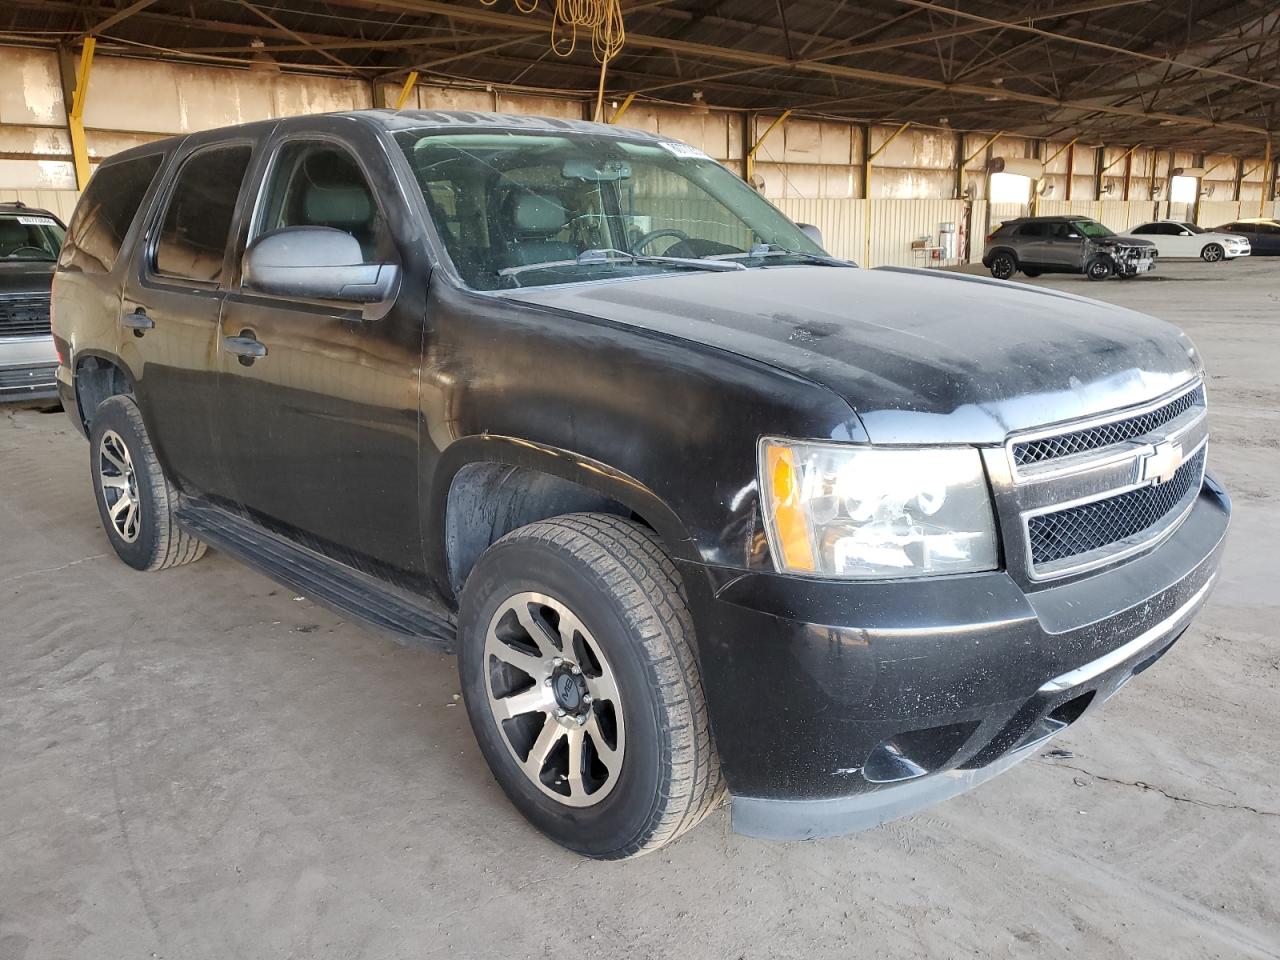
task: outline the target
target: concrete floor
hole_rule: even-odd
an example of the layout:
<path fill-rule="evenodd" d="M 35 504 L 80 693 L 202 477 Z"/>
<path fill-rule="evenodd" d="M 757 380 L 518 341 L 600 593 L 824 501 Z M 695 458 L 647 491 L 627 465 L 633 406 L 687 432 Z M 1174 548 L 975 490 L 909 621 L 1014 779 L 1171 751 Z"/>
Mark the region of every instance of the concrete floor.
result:
<path fill-rule="evenodd" d="M 1280 538 L 1280 259 L 1213 265 L 1164 263 L 1153 277 L 1095 285 L 1073 277 L 1039 282 L 1135 307 L 1184 325 L 1208 359 L 1214 440 L 1210 463 L 1232 491 L 1237 511 L 1224 574 L 1209 607 L 1171 655 L 1055 746 L 1069 754 L 1033 759 L 970 795 L 863 835 L 806 844 L 777 845 L 732 836 L 724 810 L 667 850 L 631 863 L 600 864 L 581 860 L 548 843 L 510 809 L 480 761 L 460 703 L 453 662 L 372 636 L 220 555 L 165 574 L 135 574 L 115 560 L 99 527 L 86 476 L 87 449 L 62 416 L 19 410 L 0 418 L 0 960 L 469 957 L 819 958 L 834 957 L 1280 957 L 1280 656 L 1275 547 Z"/>

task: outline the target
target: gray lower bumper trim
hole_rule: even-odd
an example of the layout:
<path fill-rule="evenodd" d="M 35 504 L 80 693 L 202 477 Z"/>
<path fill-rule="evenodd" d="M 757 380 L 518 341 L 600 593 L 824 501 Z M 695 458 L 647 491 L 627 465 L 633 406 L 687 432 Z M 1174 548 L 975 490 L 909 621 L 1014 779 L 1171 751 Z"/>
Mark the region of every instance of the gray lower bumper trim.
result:
<path fill-rule="evenodd" d="M 803 801 L 734 797 L 732 803 L 732 827 L 734 832 L 758 838 L 785 840 L 805 840 L 846 834 L 868 829 L 912 813 L 972 789 L 998 775 L 1033 753 L 1043 740 L 1011 752 L 985 767 L 974 770 L 953 770 L 878 791 L 839 798 Z"/>
<path fill-rule="evenodd" d="M 800 800 L 736 797 L 732 799 L 732 827 L 736 833 L 762 838 L 784 840 L 804 840 L 858 832 L 910 814 L 974 788 L 1000 774 L 1035 752 L 1049 738 L 1049 734 L 1017 748 L 984 767 L 968 770 L 954 769 L 871 792 L 829 799 Z M 1182 631 L 1206 598 L 1216 578 L 1215 574 L 1175 611 L 1132 640 L 1108 654 L 1045 683 L 1037 693 L 1046 694 L 1061 692 L 1092 680 L 1125 664 L 1139 661 L 1141 656 Z"/>

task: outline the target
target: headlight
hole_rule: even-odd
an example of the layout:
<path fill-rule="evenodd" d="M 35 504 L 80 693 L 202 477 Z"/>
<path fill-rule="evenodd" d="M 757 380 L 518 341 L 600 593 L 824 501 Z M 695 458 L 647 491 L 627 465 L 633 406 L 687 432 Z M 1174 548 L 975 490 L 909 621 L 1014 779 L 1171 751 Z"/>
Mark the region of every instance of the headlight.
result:
<path fill-rule="evenodd" d="M 759 445 L 760 490 L 767 535 L 779 571 L 843 578 L 884 578 L 950 574 L 994 569 L 998 562 L 993 514 L 979 452 L 972 448 L 881 448 L 764 438 Z"/>

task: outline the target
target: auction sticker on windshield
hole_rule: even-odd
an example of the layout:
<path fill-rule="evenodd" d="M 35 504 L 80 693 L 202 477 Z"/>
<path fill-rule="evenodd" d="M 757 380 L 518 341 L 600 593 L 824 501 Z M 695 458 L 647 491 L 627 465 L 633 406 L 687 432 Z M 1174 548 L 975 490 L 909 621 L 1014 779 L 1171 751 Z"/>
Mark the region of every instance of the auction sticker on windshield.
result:
<path fill-rule="evenodd" d="M 46 217 L 18 216 L 17 219 L 20 224 L 27 225 L 50 226 L 56 226 L 56 222 L 51 218 Z"/>
<path fill-rule="evenodd" d="M 660 145 L 674 156 L 684 159 L 711 159 L 708 155 L 699 149 L 684 143 L 663 141 L 659 141 Z"/>

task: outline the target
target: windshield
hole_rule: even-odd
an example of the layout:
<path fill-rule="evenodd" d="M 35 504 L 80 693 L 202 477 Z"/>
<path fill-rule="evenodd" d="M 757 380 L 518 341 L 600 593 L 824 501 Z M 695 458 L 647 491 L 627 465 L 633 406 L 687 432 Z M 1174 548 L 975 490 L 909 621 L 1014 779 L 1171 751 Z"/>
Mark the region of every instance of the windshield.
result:
<path fill-rule="evenodd" d="M 50 216 L 38 214 L 7 214 L 0 214 L 0 260 L 39 261 L 53 261 L 57 259 L 65 234 L 61 225 Z"/>
<path fill-rule="evenodd" d="M 737 177 L 699 151 L 678 143 L 633 141 L 589 134 L 552 135 L 518 132 L 445 133 L 410 130 L 395 136 L 414 172 L 428 208 L 449 255 L 465 283 L 474 289 L 493 290 L 684 271 L 759 268 L 806 262 L 833 262 L 800 229 Z"/>
<path fill-rule="evenodd" d="M 1083 236 L 1092 239 L 1111 237 L 1115 236 L 1115 233 L 1096 220 L 1081 220 L 1073 221 L 1072 224 Z"/>

